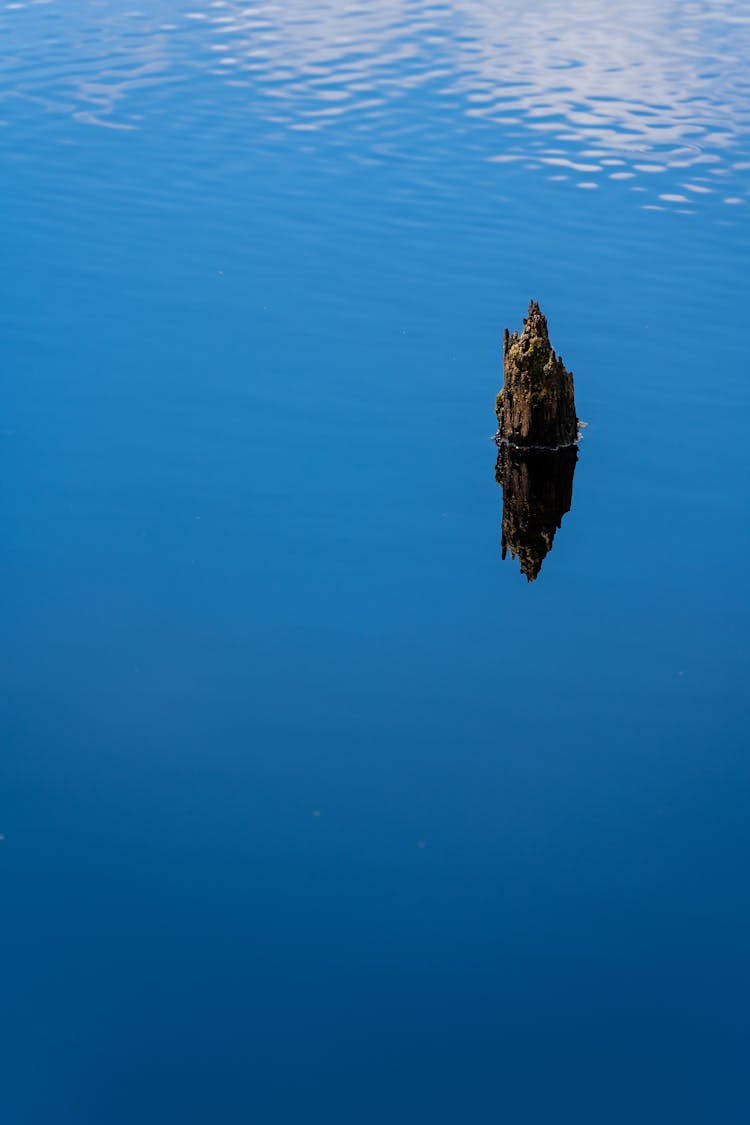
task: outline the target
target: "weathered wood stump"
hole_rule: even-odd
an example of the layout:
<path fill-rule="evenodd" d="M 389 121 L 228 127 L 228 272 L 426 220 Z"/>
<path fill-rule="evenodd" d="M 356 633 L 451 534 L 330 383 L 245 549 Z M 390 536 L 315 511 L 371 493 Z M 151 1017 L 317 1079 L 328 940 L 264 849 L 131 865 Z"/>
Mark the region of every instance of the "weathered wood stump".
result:
<path fill-rule="evenodd" d="M 498 441 L 522 448 L 534 447 L 552 449 L 573 445 L 578 441 L 579 425 L 575 407 L 573 377 L 551 347 L 546 319 L 537 302 L 531 300 L 522 333 L 504 331 L 504 386 L 497 397 Z"/>

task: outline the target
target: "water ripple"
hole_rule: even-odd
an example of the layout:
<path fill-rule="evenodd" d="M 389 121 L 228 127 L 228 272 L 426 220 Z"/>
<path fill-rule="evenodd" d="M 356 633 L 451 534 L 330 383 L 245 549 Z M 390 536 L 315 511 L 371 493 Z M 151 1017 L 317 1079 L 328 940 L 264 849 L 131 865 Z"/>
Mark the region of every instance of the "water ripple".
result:
<path fill-rule="evenodd" d="M 234 96 L 224 108 L 289 135 L 316 134 L 318 144 L 334 143 L 354 160 L 408 158 L 415 151 L 444 155 L 452 133 L 461 132 L 483 160 L 500 164 L 520 163 L 559 185 L 583 189 L 646 190 L 645 206 L 683 209 L 718 202 L 735 208 L 748 202 L 750 159 L 750 12 L 737 0 L 635 0 L 626 6 L 600 0 L 541 0 L 532 7 L 520 0 L 491 4 L 483 0 L 379 0 L 352 8 L 347 0 L 277 3 L 219 0 L 185 7 L 172 0 L 155 0 L 147 12 L 111 2 L 67 5 L 58 0 L 6 4 L 0 12 L 0 30 L 9 46 L 0 65 L 0 97 L 8 124 L 13 125 L 13 100 L 26 100 L 43 112 L 71 117 L 80 124 L 127 130 L 146 126 L 151 115 L 168 113 L 175 126 L 207 111 L 191 86 L 191 79 L 213 82 L 214 114 L 218 98 Z"/>

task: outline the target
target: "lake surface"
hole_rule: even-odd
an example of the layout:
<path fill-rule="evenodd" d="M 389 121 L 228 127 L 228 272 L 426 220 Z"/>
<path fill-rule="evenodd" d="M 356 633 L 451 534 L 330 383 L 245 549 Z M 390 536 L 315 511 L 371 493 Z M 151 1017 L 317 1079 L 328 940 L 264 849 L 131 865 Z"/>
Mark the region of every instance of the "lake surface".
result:
<path fill-rule="evenodd" d="M 748 264 L 750 252 L 750 13 L 741 0 L 527 3 L 470 0 L 288 3 L 46 0 L 1 6 L 0 120 L 3 145 L 2 646 L 0 793 L 1 988 L 0 1116 L 4 1125 L 498 1123 L 513 1125 L 738 1125 L 748 1121 L 747 1046 L 750 824 L 748 817 Z M 503 492 L 495 480 L 494 398 L 502 383 L 501 331 L 520 327 L 531 296 L 541 301 L 555 346 L 575 375 L 578 412 L 586 422 L 569 507 L 533 582 L 501 547 Z"/>

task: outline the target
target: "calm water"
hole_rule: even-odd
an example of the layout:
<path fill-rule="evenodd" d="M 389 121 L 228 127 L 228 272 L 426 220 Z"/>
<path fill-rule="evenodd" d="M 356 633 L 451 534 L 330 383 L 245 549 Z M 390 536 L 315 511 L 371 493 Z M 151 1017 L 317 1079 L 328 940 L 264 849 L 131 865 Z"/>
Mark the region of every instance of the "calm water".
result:
<path fill-rule="evenodd" d="M 227 2 L 42 0 L 1 6 L 0 114 L 3 163 L 2 612 L 0 1117 L 4 1125 L 495 1123 L 517 1125 L 745 1124 L 750 1110 L 746 1068 L 750 930 L 747 721 L 748 268 L 750 231 L 750 14 L 741 0 L 527 3 L 520 0 Z M 502 490 L 495 481 L 494 398 L 501 384 L 501 329 L 518 327 L 532 295 L 548 315 L 553 342 L 573 370 L 584 433 L 568 512 L 534 583 L 501 550 Z"/>

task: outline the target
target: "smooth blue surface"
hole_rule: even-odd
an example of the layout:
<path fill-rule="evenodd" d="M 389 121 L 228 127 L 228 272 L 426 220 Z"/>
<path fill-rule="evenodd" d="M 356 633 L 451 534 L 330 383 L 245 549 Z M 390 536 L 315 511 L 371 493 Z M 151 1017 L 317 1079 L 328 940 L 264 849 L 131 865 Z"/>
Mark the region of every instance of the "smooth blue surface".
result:
<path fill-rule="evenodd" d="M 0 793 L 0 1117 L 4 1125 L 460 1122 L 740 1125 L 750 1113 L 746 1068 L 750 933 L 747 718 L 749 96 L 750 18 L 740 1 L 539 4 L 452 2 L 150 4 L 50 2 L 3 5 L 0 92 L 3 149 L 2 642 Z M 501 382 L 501 328 L 518 326 L 532 295 L 548 315 L 553 342 L 575 373 L 578 410 L 588 422 L 569 512 L 533 585 L 499 551 L 502 493 L 494 481 L 493 400 Z"/>

